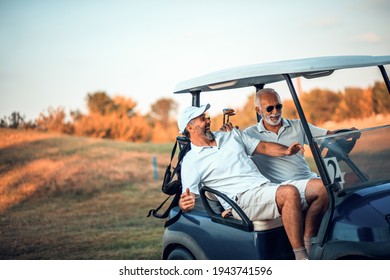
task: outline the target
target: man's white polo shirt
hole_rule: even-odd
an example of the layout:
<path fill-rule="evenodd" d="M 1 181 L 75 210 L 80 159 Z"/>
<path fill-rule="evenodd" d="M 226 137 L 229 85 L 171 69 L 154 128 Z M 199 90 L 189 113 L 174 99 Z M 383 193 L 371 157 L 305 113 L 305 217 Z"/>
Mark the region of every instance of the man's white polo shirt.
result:
<path fill-rule="evenodd" d="M 287 180 L 298 180 L 318 177 L 317 174 L 311 171 L 304 157 L 301 153 L 297 153 L 296 155 L 283 157 L 272 157 L 257 154 L 252 157 L 253 160 L 258 167 L 262 174 L 275 183 L 281 183 Z M 262 141 L 279 143 L 284 145 L 289 146 L 294 142 L 299 142 L 302 146 L 309 143 L 305 134 L 300 120 L 296 120 L 282 119 L 282 125 L 277 134 L 273 132 L 266 130 L 261 120 L 257 125 L 249 127 L 243 131 L 244 133 L 254 138 L 259 139 Z M 319 136 L 326 135 L 327 130 L 308 124 L 313 136 Z"/>
<path fill-rule="evenodd" d="M 217 190 L 225 194 L 230 198 L 234 200 L 236 195 L 270 181 L 260 173 L 250 157 L 261 140 L 252 138 L 236 129 L 234 129 L 230 132 L 214 132 L 217 146 L 211 147 L 202 147 L 196 146 L 191 143 L 191 149 L 183 159 L 181 173 L 182 177 L 183 193 L 187 187 L 194 193 L 199 194 L 198 186 L 207 186 Z M 225 208 L 230 208 L 224 203 L 222 203 Z"/>

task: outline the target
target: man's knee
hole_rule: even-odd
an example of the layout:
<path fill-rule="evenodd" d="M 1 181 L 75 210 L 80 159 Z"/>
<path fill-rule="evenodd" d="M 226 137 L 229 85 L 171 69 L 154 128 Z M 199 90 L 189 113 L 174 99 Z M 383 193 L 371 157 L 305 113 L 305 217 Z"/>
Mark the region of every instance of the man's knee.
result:
<path fill-rule="evenodd" d="M 276 196 L 277 202 L 283 203 L 287 200 L 291 201 L 295 201 L 295 199 L 298 203 L 300 200 L 300 195 L 298 189 L 293 185 L 280 185 L 276 192 Z"/>
<path fill-rule="evenodd" d="M 324 185 L 323 184 L 321 179 L 314 179 L 310 180 L 306 188 L 305 193 L 306 199 L 309 204 L 310 204 L 315 201 L 319 201 L 326 206 L 328 203 L 328 194 L 326 189 Z"/>

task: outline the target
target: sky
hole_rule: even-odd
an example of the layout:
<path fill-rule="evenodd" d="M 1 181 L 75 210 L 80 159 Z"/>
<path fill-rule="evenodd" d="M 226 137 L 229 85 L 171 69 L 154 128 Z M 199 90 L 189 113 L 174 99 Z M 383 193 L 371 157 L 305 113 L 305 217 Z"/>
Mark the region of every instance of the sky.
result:
<path fill-rule="evenodd" d="M 331 0 L 323 1 L 301 0 L 275 0 L 271 1 L 259 0 L 145 0 L 141 1 L 101 0 L 0 0 L 0 118 L 8 116 L 15 111 L 33 120 L 50 107 L 63 107 L 67 112 L 78 109 L 86 113 L 85 97 L 90 93 L 104 91 L 112 97 L 119 95 L 131 98 L 137 102 L 137 110 L 142 113 L 149 112 L 151 105 L 161 98 L 171 98 L 178 102 L 180 108 L 191 104 L 190 95 L 173 95 L 173 89 L 178 82 L 226 68 L 265 62 L 318 56 L 349 55 L 390 55 L 390 0 Z M 238 106 L 246 101 L 246 93 L 209 101 L 216 110 L 232 105 Z"/>

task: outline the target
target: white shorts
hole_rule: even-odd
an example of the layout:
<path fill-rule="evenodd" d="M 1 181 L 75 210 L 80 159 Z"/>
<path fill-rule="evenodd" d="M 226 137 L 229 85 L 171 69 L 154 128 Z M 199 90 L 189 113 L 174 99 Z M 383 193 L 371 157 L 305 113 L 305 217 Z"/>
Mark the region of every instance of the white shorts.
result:
<path fill-rule="evenodd" d="M 301 198 L 301 202 L 302 210 L 306 210 L 308 206 L 305 196 L 305 191 L 307 184 L 310 179 L 306 179 L 304 180 L 289 180 L 284 182 L 280 184 L 268 183 L 261 185 L 242 193 L 238 194 L 236 198 L 236 202 L 241 209 L 245 212 L 249 219 L 253 221 L 258 220 L 269 220 L 274 219 L 281 216 L 278 210 L 276 199 L 276 190 L 282 185 L 287 185 L 287 184 L 296 186 L 300 194 Z"/>
<path fill-rule="evenodd" d="M 294 185 L 298 190 L 300 194 L 301 198 L 301 203 L 302 209 L 303 211 L 307 209 L 308 208 L 308 204 L 306 198 L 305 192 L 308 182 L 315 178 L 309 178 L 311 179 L 295 180 L 288 180 L 281 183 L 280 185 Z"/>

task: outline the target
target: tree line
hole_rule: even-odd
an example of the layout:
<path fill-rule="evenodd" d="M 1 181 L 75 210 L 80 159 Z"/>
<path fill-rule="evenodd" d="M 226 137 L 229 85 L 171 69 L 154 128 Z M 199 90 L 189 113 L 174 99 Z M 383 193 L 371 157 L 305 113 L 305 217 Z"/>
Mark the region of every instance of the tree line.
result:
<path fill-rule="evenodd" d="M 319 126 L 327 121 L 331 121 L 338 122 L 353 119 L 362 119 L 381 114 L 386 115 L 390 113 L 390 97 L 386 85 L 382 82 L 375 82 L 374 85 L 364 89 L 356 87 L 348 87 L 341 91 L 334 91 L 326 89 L 313 89 L 307 92 L 301 93 L 299 97 L 302 106 L 306 117 L 309 123 Z M 256 114 L 254 108 L 254 99 L 255 91 L 248 98 L 244 106 L 236 110 L 236 115 L 230 119 L 233 123 L 243 129 L 254 124 L 256 120 Z M 295 119 L 299 117 L 292 99 L 282 100 L 283 106 L 283 117 L 288 118 Z M 213 117 L 211 126 L 212 130 L 218 130 L 222 124 L 222 112 L 219 116 Z"/>
<path fill-rule="evenodd" d="M 135 142 L 153 142 L 158 143 L 173 142 L 178 133 L 176 120 L 178 105 L 172 98 L 161 98 L 151 105 L 150 112 L 143 115 L 136 109 L 137 103 L 131 98 L 120 96 L 110 97 L 105 91 L 98 91 L 86 95 L 87 113 L 83 114 L 80 110 L 71 111 L 69 117 L 62 107 L 55 108 L 49 107 L 46 111 L 42 112 L 36 120 L 28 121 L 18 112 L 13 112 L 10 116 L 0 119 L 0 127 L 18 129 L 32 129 L 64 133 L 72 135 L 114 139 Z M 365 118 L 373 115 L 390 113 L 390 100 L 384 83 L 376 82 L 373 86 L 365 89 L 357 88 L 346 88 L 342 91 L 336 92 L 325 89 L 315 89 L 301 94 L 300 100 L 308 121 L 315 125 L 320 125 L 326 121 L 341 121 L 347 119 Z M 234 108 L 237 115 L 230 120 L 236 125 L 243 129 L 255 123 L 254 101 L 254 92 L 250 95 L 242 108 Z M 287 118 L 299 118 L 292 100 L 283 100 L 283 116 Z M 212 130 L 218 130 L 222 124 L 222 113 L 216 116 L 212 116 Z"/>
<path fill-rule="evenodd" d="M 33 121 L 26 121 L 25 117 L 18 112 L 14 112 L 8 117 L 3 117 L 0 121 L 0 127 L 6 128 L 23 129 L 31 129 L 43 131 L 57 132 L 72 135 L 111 139 L 121 140 L 133 142 L 153 142 L 160 143 L 172 141 L 176 137 L 178 130 L 176 123 L 176 117 L 178 105 L 173 99 L 167 98 L 158 99 L 155 103 L 151 105 L 151 112 L 144 115 L 139 112 L 136 107 L 137 103 L 131 98 L 120 96 L 110 97 L 105 91 L 98 91 L 86 95 L 87 113 L 83 113 L 79 110 L 71 111 L 68 117 L 63 107 L 54 108 L 50 107 L 39 114 L 38 118 Z"/>

